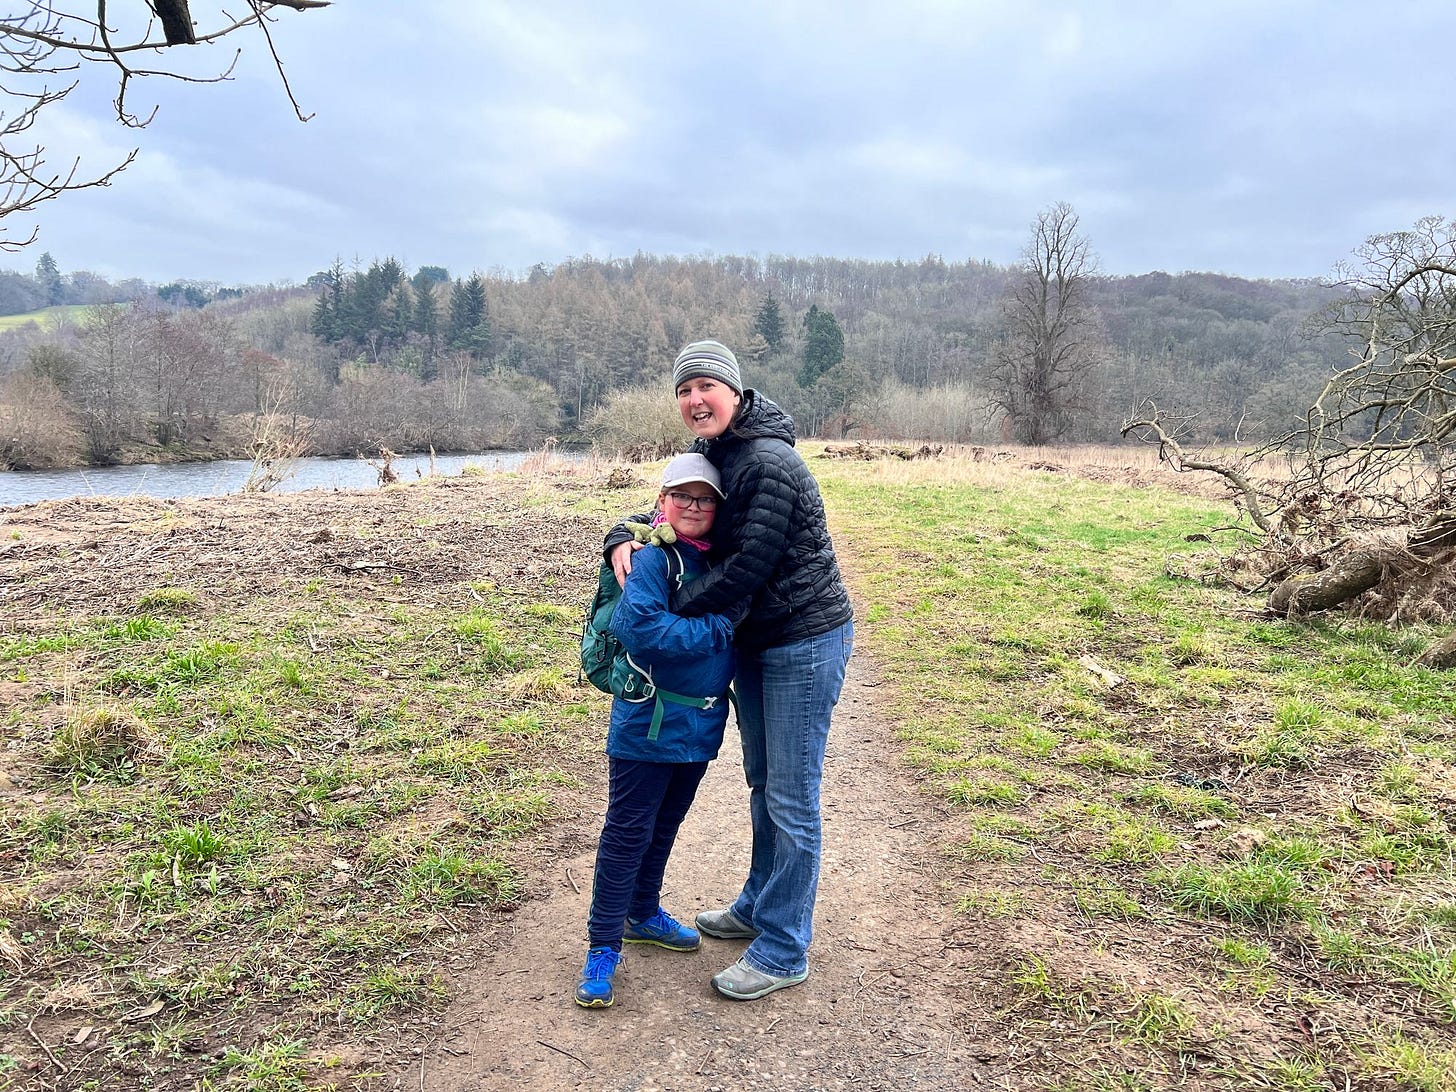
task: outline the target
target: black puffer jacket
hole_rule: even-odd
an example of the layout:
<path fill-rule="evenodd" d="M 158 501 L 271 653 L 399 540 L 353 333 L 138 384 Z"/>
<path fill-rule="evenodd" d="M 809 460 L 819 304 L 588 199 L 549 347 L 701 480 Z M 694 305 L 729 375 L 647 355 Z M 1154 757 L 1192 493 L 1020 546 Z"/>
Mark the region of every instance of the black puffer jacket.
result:
<path fill-rule="evenodd" d="M 696 441 L 690 449 L 704 454 L 721 472 L 725 497 L 715 516 L 710 572 L 682 588 L 673 598 L 672 611 L 686 616 L 733 612 L 734 606 L 748 597 L 751 610 L 736 631 L 735 642 L 744 651 L 779 646 L 830 631 L 852 618 L 852 610 L 829 538 L 821 495 L 814 477 L 796 450 L 793 419 L 760 393 L 749 388 L 730 428 L 718 438 Z M 614 529 L 605 542 L 608 550 L 628 536 Z"/>

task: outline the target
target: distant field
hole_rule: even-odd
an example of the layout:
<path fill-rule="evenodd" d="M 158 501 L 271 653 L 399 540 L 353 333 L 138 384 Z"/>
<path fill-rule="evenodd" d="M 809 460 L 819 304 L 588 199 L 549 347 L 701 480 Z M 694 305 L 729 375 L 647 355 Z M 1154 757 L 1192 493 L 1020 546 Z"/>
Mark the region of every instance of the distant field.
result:
<path fill-rule="evenodd" d="M 52 327 L 64 321 L 79 322 L 91 305 L 66 305 L 50 307 L 21 314 L 0 316 L 0 332 L 19 328 L 33 321 L 43 328 Z"/>

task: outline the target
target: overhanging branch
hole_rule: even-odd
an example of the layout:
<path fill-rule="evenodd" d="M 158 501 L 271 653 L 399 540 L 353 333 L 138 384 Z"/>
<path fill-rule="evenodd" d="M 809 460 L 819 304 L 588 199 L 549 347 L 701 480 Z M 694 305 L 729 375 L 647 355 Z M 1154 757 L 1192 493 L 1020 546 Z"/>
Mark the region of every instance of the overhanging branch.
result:
<path fill-rule="evenodd" d="M 76 71 L 82 59 L 107 64 L 116 72 L 117 93 L 113 102 L 118 120 L 129 128 L 143 128 L 155 117 L 156 107 L 143 116 L 129 112 L 126 99 L 136 79 L 151 76 L 191 83 L 214 83 L 230 79 L 241 52 L 236 50 L 223 70 L 197 76 L 171 67 L 138 67 L 130 58 L 141 51 L 161 52 L 177 46 L 212 42 L 255 25 L 263 36 L 282 85 L 297 118 L 307 121 L 290 85 L 269 26 L 278 8 L 301 11 L 330 6 L 331 0 L 245 0 L 245 14 L 234 16 L 219 8 L 223 22 L 210 31 L 199 31 L 193 21 L 190 0 L 140 0 L 147 10 L 147 25 L 137 34 L 124 34 L 111 25 L 107 0 L 96 0 L 93 18 L 79 0 L 68 9 L 54 0 L 33 0 L 22 13 L 0 16 L 0 73 L 7 73 L 0 94 L 25 102 L 24 107 L 7 119 L 0 112 L 0 219 L 32 211 L 37 206 L 70 191 L 106 185 L 136 159 L 135 149 L 119 164 L 92 178 L 78 181 L 79 159 L 63 172 L 45 172 L 44 146 L 16 149 L 17 137 L 29 129 L 42 109 L 65 98 L 76 85 L 74 81 L 56 91 L 47 82 L 58 74 Z M 35 229 L 23 238 L 6 237 L 0 230 L 0 250 L 18 250 L 36 239 Z"/>
<path fill-rule="evenodd" d="M 1166 461 L 1175 472 L 1208 471 L 1226 479 L 1243 498 L 1245 508 L 1256 525 L 1267 534 L 1275 534 L 1275 526 L 1264 507 L 1264 502 L 1245 474 L 1235 466 L 1190 456 L 1174 436 L 1165 427 L 1166 418 L 1152 401 L 1148 400 L 1139 405 L 1140 416 L 1125 421 L 1121 429 L 1121 436 L 1135 434 L 1137 439 L 1158 445 L 1160 460 Z"/>

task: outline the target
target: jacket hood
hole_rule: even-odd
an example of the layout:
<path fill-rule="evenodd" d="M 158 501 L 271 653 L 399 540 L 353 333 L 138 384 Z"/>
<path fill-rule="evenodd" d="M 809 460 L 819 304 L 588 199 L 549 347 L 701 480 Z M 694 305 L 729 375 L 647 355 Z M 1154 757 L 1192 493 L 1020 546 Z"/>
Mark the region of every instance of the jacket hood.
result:
<path fill-rule="evenodd" d="M 796 443 L 794 419 L 774 402 L 755 389 L 750 388 L 743 391 L 743 402 L 727 433 L 745 439 L 769 438 L 781 440 L 792 446 Z"/>

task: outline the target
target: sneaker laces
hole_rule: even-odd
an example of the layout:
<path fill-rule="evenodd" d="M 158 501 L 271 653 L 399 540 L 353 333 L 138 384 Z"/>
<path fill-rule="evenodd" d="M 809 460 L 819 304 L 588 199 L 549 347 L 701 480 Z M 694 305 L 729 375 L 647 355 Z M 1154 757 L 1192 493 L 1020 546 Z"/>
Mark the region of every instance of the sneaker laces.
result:
<path fill-rule="evenodd" d="M 667 935 L 675 933 L 681 929 L 681 925 L 660 906 L 653 916 L 639 923 L 634 927 L 640 930 L 662 935 Z"/>
<path fill-rule="evenodd" d="M 612 977 L 622 957 L 618 951 L 607 947 L 589 949 L 585 968 L 583 974 L 583 978 L 591 980 L 604 979 Z"/>

